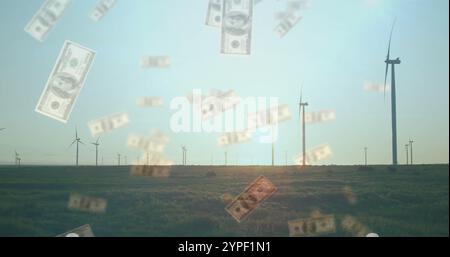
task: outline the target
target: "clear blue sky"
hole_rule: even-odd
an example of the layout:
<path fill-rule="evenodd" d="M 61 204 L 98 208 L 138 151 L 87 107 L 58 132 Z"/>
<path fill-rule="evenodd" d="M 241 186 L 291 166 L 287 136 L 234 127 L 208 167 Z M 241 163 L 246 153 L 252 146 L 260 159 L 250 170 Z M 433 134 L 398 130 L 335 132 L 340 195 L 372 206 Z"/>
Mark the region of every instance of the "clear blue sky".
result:
<path fill-rule="evenodd" d="M 369 93 L 363 90 L 364 81 L 382 82 L 384 78 L 384 62 L 390 28 L 395 16 L 397 21 L 392 47 L 392 56 L 402 58 L 402 64 L 397 66 L 399 157 L 400 164 L 405 162 L 404 146 L 410 137 L 414 139 L 414 158 L 416 163 L 448 163 L 449 107 L 449 67 L 448 0 L 312 0 L 311 8 L 303 13 L 304 19 L 281 40 L 272 32 L 277 23 L 272 14 L 285 8 L 284 1 L 264 0 L 254 8 L 252 55 L 248 57 L 224 56 L 219 53 L 220 31 L 204 25 L 208 0 L 136 0 L 118 1 L 111 11 L 97 24 L 87 17 L 98 1 L 74 1 L 44 43 L 39 43 L 24 32 L 24 27 L 42 4 L 42 0 L 1 0 L 0 5 L 0 31 L 2 38 L 0 45 L 0 127 L 8 128 L 0 133 L 0 165 L 13 163 L 14 149 L 21 153 L 24 164 L 73 164 L 75 148 L 68 149 L 77 126 L 82 140 L 87 143 L 93 141 L 87 126 L 88 121 L 109 114 L 124 111 L 129 112 L 132 123 L 127 127 L 102 137 L 100 151 L 106 164 L 115 164 L 117 152 L 128 156 L 129 162 L 141 153 L 126 148 L 126 139 L 130 133 L 148 134 L 152 129 L 159 128 L 170 136 L 171 140 L 166 154 L 177 163 L 181 162 L 181 145 L 188 146 L 188 164 L 210 164 L 212 154 L 216 164 L 223 164 L 223 150 L 217 146 L 217 134 L 175 134 L 170 131 L 169 120 L 173 112 L 167 107 L 171 98 L 185 95 L 194 88 L 207 89 L 234 89 L 240 96 L 277 96 L 281 102 L 289 105 L 295 115 L 290 121 L 281 125 L 277 145 L 277 164 L 284 164 L 284 153 L 288 150 L 289 162 L 301 150 L 300 127 L 298 112 L 299 90 L 301 83 L 305 82 L 304 95 L 310 105 L 308 110 L 335 109 L 337 116 L 336 122 L 311 125 L 307 128 L 309 148 L 325 143 L 329 143 L 335 155 L 322 164 L 360 164 L 363 160 L 363 146 L 369 147 L 369 163 L 380 164 L 391 162 L 390 101 L 384 101 L 383 94 Z M 74 41 L 97 51 L 96 60 L 68 123 L 64 124 L 35 113 L 34 109 L 65 40 Z M 230 163 L 251 164 L 270 164 L 271 145 L 262 145 L 255 141 L 228 148 Z M 172 67 L 166 70 L 145 70 L 138 67 L 142 55 L 171 55 Z M 163 96 L 167 108 L 141 109 L 134 104 L 140 96 Z M 91 164 L 95 163 L 95 148 L 91 145 L 81 146 L 80 164 Z"/>

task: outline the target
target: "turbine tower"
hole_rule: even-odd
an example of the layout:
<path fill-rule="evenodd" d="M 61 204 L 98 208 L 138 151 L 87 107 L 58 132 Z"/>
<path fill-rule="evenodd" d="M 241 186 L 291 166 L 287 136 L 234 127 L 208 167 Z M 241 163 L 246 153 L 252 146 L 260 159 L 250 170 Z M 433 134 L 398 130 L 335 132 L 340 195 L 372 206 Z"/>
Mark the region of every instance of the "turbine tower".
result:
<path fill-rule="evenodd" d="M 409 144 L 407 144 L 405 145 L 406 155 L 406 165 L 409 165 L 409 153 L 408 152 Z"/>
<path fill-rule="evenodd" d="M 299 115 L 303 116 L 302 117 L 302 147 L 303 155 L 302 162 L 302 166 L 304 169 L 306 162 L 306 144 L 305 127 L 306 129 L 305 122 L 305 107 L 309 105 L 307 102 L 303 102 L 302 94 L 303 86 L 302 87 L 300 96 L 299 111 Z"/>
<path fill-rule="evenodd" d="M 98 146 L 100 145 L 99 143 L 99 139 L 98 137 L 95 143 L 91 143 L 94 145 L 96 149 L 96 166 L 98 166 Z"/>
<path fill-rule="evenodd" d="M 368 149 L 366 146 L 364 149 L 365 164 L 366 167 L 368 163 L 367 160 L 367 153 Z"/>
<path fill-rule="evenodd" d="M 409 141 L 410 147 L 410 164 L 413 165 L 413 145 L 414 141 L 410 139 Z"/>
<path fill-rule="evenodd" d="M 225 162 L 225 166 L 227 166 L 227 161 L 228 163 L 227 159 L 228 155 L 227 151 L 224 152 Z"/>
<path fill-rule="evenodd" d="M 118 166 L 120 166 L 121 154 L 119 153 L 117 154 L 118 158 Z"/>
<path fill-rule="evenodd" d="M 389 65 L 391 65 L 391 109 L 392 115 L 391 113 L 392 123 L 392 159 L 393 165 L 398 165 L 397 152 L 397 121 L 396 114 L 397 116 L 396 109 L 396 95 L 395 72 L 395 65 L 402 64 L 399 58 L 392 60 L 390 57 L 391 43 L 393 31 L 395 26 L 395 21 L 391 30 L 388 48 L 387 57 L 385 61 L 386 65 L 385 78 L 384 88 L 384 92 L 386 92 L 386 87 L 387 77 L 389 69 Z"/>
<path fill-rule="evenodd" d="M 182 165 L 184 166 L 186 165 L 186 161 L 187 149 L 185 146 L 180 147 L 182 148 Z"/>
<path fill-rule="evenodd" d="M 76 166 L 78 166 L 79 154 L 79 143 L 83 144 L 84 146 L 84 144 L 78 136 L 77 132 L 77 128 L 76 130 L 76 135 L 74 140 L 69 147 L 71 147 L 76 141 Z"/>
<path fill-rule="evenodd" d="M 18 152 L 16 150 L 15 153 L 15 164 L 16 166 L 20 166 L 20 156 Z"/>

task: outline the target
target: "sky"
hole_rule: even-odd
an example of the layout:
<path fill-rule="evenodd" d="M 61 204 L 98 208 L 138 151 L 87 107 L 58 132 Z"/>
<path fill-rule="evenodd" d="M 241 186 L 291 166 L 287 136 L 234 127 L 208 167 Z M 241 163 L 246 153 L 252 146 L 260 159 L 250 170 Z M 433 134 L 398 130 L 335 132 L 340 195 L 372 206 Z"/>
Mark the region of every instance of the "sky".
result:
<path fill-rule="evenodd" d="M 210 89 L 233 90 L 241 97 L 278 97 L 281 104 L 288 104 L 293 115 L 290 120 L 280 124 L 278 140 L 275 145 L 275 164 L 284 166 L 286 154 L 289 164 L 294 164 L 294 157 L 301 152 L 301 131 L 298 105 L 302 83 L 304 99 L 309 103 L 307 111 L 336 110 L 336 121 L 307 125 L 307 148 L 311 149 L 319 145 L 328 144 L 333 152 L 332 157 L 316 164 L 361 164 L 364 160 L 364 147 L 368 148 L 368 164 L 391 164 L 391 135 L 390 96 L 384 98 L 383 93 L 367 92 L 363 89 L 365 81 L 383 84 L 388 40 L 392 22 L 397 19 L 392 42 L 391 58 L 401 57 L 402 63 L 396 66 L 398 136 L 398 159 L 401 164 L 406 163 L 405 146 L 410 138 L 414 140 L 414 164 L 448 163 L 449 99 L 449 55 L 448 0 L 348 0 L 344 1 L 312 0 L 310 8 L 300 12 L 303 18 L 284 38 L 278 38 L 273 31 L 278 22 L 273 14 L 286 8 L 286 1 L 264 0 L 254 7 L 251 56 L 220 55 L 220 29 L 205 26 L 208 0 L 119 0 L 100 22 L 94 22 L 88 17 L 99 1 L 73 1 L 44 42 L 38 42 L 24 31 L 25 26 L 44 2 L 40 0 L 2 0 L 0 4 L 0 32 L 2 36 L 0 43 L 0 128 L 7 128 L 0 132 L 0 164 L 14 164 L 14 151 L 20 152 L 23 165 L 71 165 L 75 163 L 75 147 L 68 148 L 74 138 L 75 128 L 86 145 L 80 145 L 80 165 L 91 165 L 95 163 L 95 147 L 89 143 L 95 141 L 86 125 L 90 121 L 117 112 L 128 112 L 131 120 L 129 125 L 101 137 L 99 151 L 104 165 L 114 165 L 117 161 L 117 153 L 127 157 L 129 163 L 142 155 L 140 151 L 127 148 L 126 141 L 130 134 L 148 135 L 154 129 L 159 129 L 170 137 L 165 154 L 178 165 L 182 159 L 181 144 L 187 147 L 187 163 L 195 165 L 223 164 L 226 149 L 229 164 L 250 165 L 269 165 L 271 161 L 271 144 L 260 144 L 257 139 L 224 149 L 217 144 L 218 133 L 174 133 L 170 127 L 170 117 L 176 112 L 168 107 L 173 98 L 185 96 L 194 88 L 207 93 Z M 67 125 L 34 112 L 35 108 L 65 40 L 73 41 L 96 51 L 96 58 Z M 141 57 L 147 55 L 169 55 L 173 64 L 167 69 L 143 69 L 139 66 Z M 136 105 L 136 99 L 145 96 L 160 96 L 166 103 L 162 108 L 143 109 Z"/>

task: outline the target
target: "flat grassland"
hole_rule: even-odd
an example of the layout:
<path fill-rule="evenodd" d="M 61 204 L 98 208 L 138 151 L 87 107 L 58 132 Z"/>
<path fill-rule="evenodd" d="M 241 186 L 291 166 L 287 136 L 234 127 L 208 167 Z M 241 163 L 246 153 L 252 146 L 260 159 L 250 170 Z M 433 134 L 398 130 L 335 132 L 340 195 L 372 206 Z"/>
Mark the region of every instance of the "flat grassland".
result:
<path fill-rule="evenodd" d="M 237 167 L 205 166 L 172 167 L 170 178 L 131 177 L 129 173 L 129 167 L 0 167 L 0 236 L 54 236 L 85 224 L 90 224 L 96 236 L 201 236 L 289 236 L 287 221 L 309 217 L 313 211 L 335 215 L 337 232 L 323 236 L 352 236 L 339 225 L 344 216 L 351 215 L 371 230 L 381 236 L 449 236 L 449 169 L 447 165 L 429 165 L 399 166 L 395 172 L 387 166 L 373 166 L 371 170 L 361 170 L 356 166 L 323 166 L 311 167 L 301 170 L 294 166 L 284 167 L 270 167 L 248 166 Z M 260 175 L 266 176 L 278 187 L 278 191 L 261 205 L 244 222 L 238 223 L 224 210 L 226 203 L 220 198 L 224 194 L 237 195 Z M 67 204 L 71 192 L 108 199 L 108 205 L 105 214 L 94 214 L 69 210 Z M 356 204 L 350 204 L 343 192 L 345 186 L 350 187 L 357 199 Z"/>

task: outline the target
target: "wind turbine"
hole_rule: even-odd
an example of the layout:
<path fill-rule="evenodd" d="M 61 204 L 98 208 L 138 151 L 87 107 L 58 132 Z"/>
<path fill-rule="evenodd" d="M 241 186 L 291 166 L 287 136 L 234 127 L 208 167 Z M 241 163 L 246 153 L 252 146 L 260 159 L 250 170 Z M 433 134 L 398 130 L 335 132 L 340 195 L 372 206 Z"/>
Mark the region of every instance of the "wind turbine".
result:
<path fill-rule="evenodd" d="M 406 165 L 410 164 L 409 163 L 409 156 L 408 152 L 409 144 L 407 144 L 405 145 L 406 155 Z"/>
<path fill-rule="evenodd" d="M 74 140 L 69 147 L 71 147 L 76 141 L 76 166 L 78 166 L 79 154 L 79 143 L 83 144 L 84 146 L 84 144 L 78 136 L 77 132 L 77 128 L 76 130 L 76 135 Z"/>
<path fill-rule="evenodd" d="M 299 110 L 299 115 L 302 116 L 302 147 L 303 155 L 302 162 L 302 166 L 305 167 L 306 161 L 306 144 L 305 127 L 306 129 L 305 122 L 305 107 L 309 105 L 307 102 L 303 102 L 302 93 L 303 89 L 303 85 L 302 85 L 300 97 Z"/>
<path fill-rule="evenodd" d="M 184 146 L 180 147 L 182 148 L 182 163 L 184 167 L 186 164 L 186 158 L 187 148 Z"/>
<path fill-rule="evenodd" d="M 19 163 L 20 156 L 18 152 L 16 150 L 15 152 L 15 163 L 16 167 L 18 164 L 20 167 L 20 161 Z"/>
<path fill-rule="evenodd" d="M 410 164 L 413 165 L 413 145 L 414 141 L 410 139 L 409 141 L 410 147 Z"/>
<path fill-rule="evenodd" d="M 120 166 L 121 154 L 119 153 L 117 153 L 118 159 L 118 166 Z"/>
<path fill-rule="evenodd" d="M 392 115 L 391 113 L 392 119 L 392 153 L 393 165 L 398 165 L 397 152 L 397 130 L 396 107 L 396 96 L 395 73 L 395 65 L 402 64 L 399 58 L 392 60 L 390 58 L 391 43 L 393 31 L 395 26 L 395 20 L 391 30 L 388 48 L 387 57 L 385 61 L 386 65 L 385 78 L 384 89 L 384 93 L 386 93 L 386 87 L 387 77 L 390 64 L 391 66 L 391 109 Z"/>
<path fill-rule="evenodd" d="M 96 166 L 98 166 L 98 146 L 100 145 L 99 142 L 99 137 L 98 137 L 95 143 L 91 143 L 95 146 L 96 150 Z"/>
<path fill-rule="evenodd" d="M 364 151 L 365 155 L 364 154 L 365 158 L 365 166 L 367 166 L 367 154 L 368 148 L 366 147 L 364 147 Z"/>

